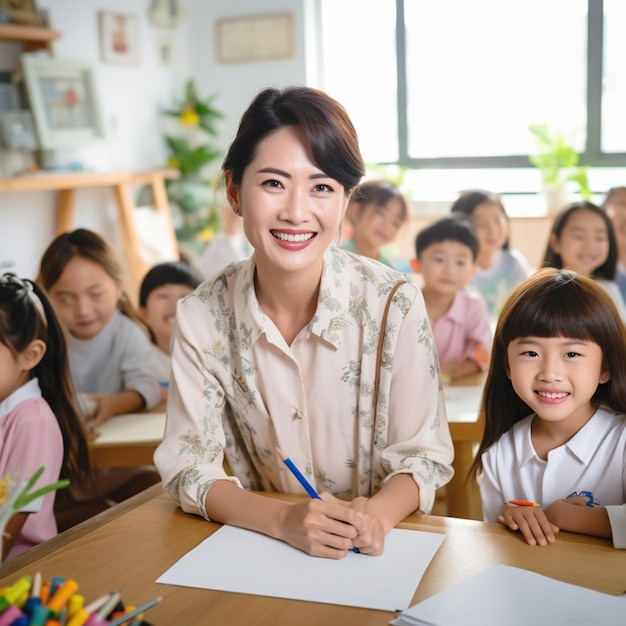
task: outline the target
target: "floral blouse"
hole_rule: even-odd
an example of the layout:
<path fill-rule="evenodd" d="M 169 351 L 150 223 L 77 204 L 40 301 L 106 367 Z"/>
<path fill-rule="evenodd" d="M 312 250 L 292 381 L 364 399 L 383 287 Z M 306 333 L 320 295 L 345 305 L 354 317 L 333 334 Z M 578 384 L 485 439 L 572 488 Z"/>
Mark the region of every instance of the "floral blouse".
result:
<path fill-rule="evenodd" d="M 172 347 L 172 366 L 165 435 L 154 456 L 165 489 L 184 510 L 206 516 L 205 495 L 215 480 L 225 479 L 251 490 L 303 493 L 302 488 L 277 455 L 276 446 L 289 456 L 319 492 L 327 491 L 343 499 L 374 495 L 385 481 L 397 473 L 410 473 L 420 488 L 420 512 L 431 511 L 435 490 L 451 479 L 453 450 L 438 373 L 438 361 L 421 291 L 403 275 L 353 253 L 330 247 L 326 252 L 316 313 L 290 346 L 258 305 L 253 282 L 255 267 L 254 257 L 231 266 L 179 302 Z M 372 413 L 378 337 L 387 295 L 398 280 L 404 283 L 395 294 L 388 314 L 379 387 L 377 416 Z M 233 475 L 224 470 L 225 459 Z"/>

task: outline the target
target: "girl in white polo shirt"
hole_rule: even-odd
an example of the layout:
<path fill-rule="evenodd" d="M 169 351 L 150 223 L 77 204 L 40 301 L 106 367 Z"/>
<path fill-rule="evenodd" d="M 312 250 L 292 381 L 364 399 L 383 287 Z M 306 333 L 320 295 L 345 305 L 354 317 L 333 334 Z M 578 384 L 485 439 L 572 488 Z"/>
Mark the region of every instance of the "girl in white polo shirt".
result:
<path fill-rule="evenodd" d="M 528 279 L 513 291 L 505 303 L 497 325 L 481 410 L 485 421 L 485 432 L 471 473 L 478 476 L 485 520 L 500 523 L 521 534 L 530 545 L 546 545 L 555 541 L 555 535 L 561 530 L 611 538 L 616 547 L 626 548 L 626 403 L 626 330 L 613 300 L 594 280 L 568 270 L 544 269 Z"/>

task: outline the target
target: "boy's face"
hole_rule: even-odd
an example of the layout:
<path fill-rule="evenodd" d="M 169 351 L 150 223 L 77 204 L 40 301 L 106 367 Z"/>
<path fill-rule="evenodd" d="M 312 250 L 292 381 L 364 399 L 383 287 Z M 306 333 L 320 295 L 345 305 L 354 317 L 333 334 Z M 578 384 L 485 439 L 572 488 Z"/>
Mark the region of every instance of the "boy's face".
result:
<path fill-rule="evenodd" d="M 469 282 L 474 274 L 475 264 L 470 247 L 460 242 L 453 240 L 444 240 L 430 245 L 422 251 L 419 262 L 425 288 L 437 293 L 453 295 Z"/>
<path fill-rule="evenodd" d="M 144 322 L 152 331 L 157 339 L 158 344 L 164 339 L 165 343 L 169 343 L 175 318 L 177 300 L 193 292 L 193 288 L 187 285 L 179 284 L 165 284 L 151 291 L 147 298 L 145 307 L 140 308 L 140 314 Z"/>

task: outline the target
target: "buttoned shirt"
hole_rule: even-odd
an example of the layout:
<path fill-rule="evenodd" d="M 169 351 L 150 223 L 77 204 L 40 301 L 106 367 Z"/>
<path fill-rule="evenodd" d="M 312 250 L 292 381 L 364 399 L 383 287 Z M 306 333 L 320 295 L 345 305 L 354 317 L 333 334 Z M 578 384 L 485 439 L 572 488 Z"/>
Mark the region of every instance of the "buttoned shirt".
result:
<path fill-rule="evenodd" d="M 492 335 L 489 316 L 485 302 L 481 295 L 467 290 L 460 290 L 455 295 L 453 302 L 447 312 L 432 323 L 432 329 L 440 363 L 444 365 L 461 363 L 467 358 L 471 359 L 483 370 L 487 368 L 491 347 Z"/>
<path fill-rule="evenodd" d="M 172 350 L 172 365 L 165 435 L 154 456 L 165 488 L 184 510 L 207 516 L 204 502 L 206 493 L 215 480 L 225 479 L 249 489 L 301 494 L 303 489 L 277 456 L 276 446 L 289 456 L 319 492 L 328 491 L 344 499 L 373 495 L 393 474 L 410 473 L 420 489 L 420 511 L 429 512 L 433 504 L 435 489 L 451 480 L 453 451 L 445 410 L 434 343 L 420 290 L 403 275 L 361 256 L 331 247 L 325 253 L 317 310 L 308 324 L 289 346 L 269 317 L 261 309 L 254 289 L 255 257 L 230 267 L 178 303 Z M 377 347 L 384 307 L 393 284 L 403 281 L 389 309 L 381 367 L 377 414 L 374 420 L 373 400 Z M 225 457 L 234 475 L 229 477 L 222 466 Z"/>
<path fill-rule="evenodd" d="M 483 473 L 478 477 L 485 521 L 495 522 L 503 509 L 504 503 L 512 499 L 522 499 L 538 502 L 544 507 L 551 505 L 554 501 L 576 495 L 591 499 L 594 506 L 622 505 L 626 500 L 626 416 L 615 413 L 606 407 L 600 407 L 589 421 L 566 443 L 550 451 L 545 461 L 536 455 L 531 439 L 531 426 L 534 414 L 517 423 L 482 455 Z"/>

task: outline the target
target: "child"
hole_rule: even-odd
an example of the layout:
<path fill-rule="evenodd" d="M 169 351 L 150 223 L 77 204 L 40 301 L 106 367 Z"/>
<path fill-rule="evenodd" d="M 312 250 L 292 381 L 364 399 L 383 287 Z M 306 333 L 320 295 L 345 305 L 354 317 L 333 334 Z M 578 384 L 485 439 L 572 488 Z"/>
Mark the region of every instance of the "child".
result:
<path fill-rule="evenodd" d="M 450 208 L 452 213 L 463 213 L 470 218 L 479 241 L 479 251 L 477 257 L 477 268 L 471 283 L 485 298 L 490 316 L 496 318 L 508 293 L 531 273 L 531 269 L 525 257 L 518 251 L 509 247 L 509 221 L 500 197 L 492 192 L 481 190 L 470 190 L 462 193 Z"/>
<path fill-rule="evenodd" d="M 145 276 L 140 287 L 139 300 L 139 315 L 149 330 L 152 341 L 155 370 L 162 387 L 166 391 L 169 379 L 170 361 L 170 343 L 178 300 L 192 292 L 201 282 L 201 278 L 189 264 L 181 261 L 160 263 L 150 269 Z M 162 393 L 162 400 L 167 396 Z"/>
<path fill-rule="evenodd" d="M 47 292 L 67 335 L 70 373 L 76 389 L 95 403 L 94 412 L 86 415 L 88 429 L 92 435 L 99 424 L 116 415 L 152 408 L 161 400 L 161 388 L 154 369 L 151 343 L 122 287 L 122 271 L 113 249 L 100 235 L 84 228 L 57 236 L 44 253 L 40 264 L 39 281 Z M 69 489 L 60 500 L 56 519 L 63 519 L 65 527 L 72 526 L 114 502 L 119 502 L 160 481 L 154 466 L 140 466 L 131 468 L 98 469 L 94 487 L 87 490 Z"/>
<path fill-rule="evenodd" d="M 443 218 L 420 231 L 416 238 L 416 254 L 424 284 L 422 291 L 432 329 L 440 363 L 442 378 L 453 380 L 485 370 L 488 364 L 492 336 L 487 308 L 484 299 L 478 294 L 464 289 L 474 273 L 479 244 L 471 224 L 467 219 L 454 217 Z"/>
<path fill-rule="evenodd" d="M 485 521 L 498 521 L 513 530 L 519 530 L 530 545 L 546 545 L 555 541 L 555 534 L 560 530 L 613 538 L 615 547 L 626 547 L 625 499 L 626 487 L 626 384 L 626 330 L 611 298 L 594 280 L 572 271 L 547 268 L 539 271 L 513 291 L 504 306 L 498 321 L 481 410 L 485 423 L 484 435 L 470 474 L 478 474 Z M 535 506 L 514 506 L 513 500 L 536 502 Z"/>
<path fill-rule="evenodd" d="M 544 258 L 544 267 L 567 268 L 595 279 L 612 297 L 622 317 L 626 321 L 626 306 L 614 279 L 616 271 L 618 251 L 612 223 L 605 212 L 594 204 L 585 201 L 572 203 L 558 214 L 555 218 Z"/>
<path fill-rule="evenodd" d="M 618 251 L 618 260 L 615 280 L 620 290 L 623 299 L 626 303 L 626 188 L 625 186 L 611 188 L 607 193 L 601 208 L 606 212 L 612 222 L 616 238 Z"/>
<path fill-rule="evenodd" d="M 356 547 L 365 555 L 382 554 L 387 533 L 411 511 L 430 512 L 436 489 L 449 481 L 453 451 L 430 327 L 420 290 L 397 271 L 333 246 L 351 194 L 365 172 L 354 126 L 342 106 L 323 92 L 307 87 L 262 90 L 246 110 L 223 164 L 227 195 L 232 210 L 243 218 L 244 232 L 255 252 L 249 259 L 230 265 L 214 279 L 179 302 L 172 342 L 172 364 L 165 435 L 154 456 L 165 489 L 186 512 L 272 536 L 314 556 L 341 559 Z M 302 487 L 278 456 L 276 446 L 285 450 L 322 497 L 293 503 L 265 497 L 257 491 L 303 493 Z M 228 461 L 232 473 L 225 473 L 224 460 Z M 377 349 L 382 335 L 380 360 Z"/>
<path fill-rule="evenodd" d="M 59 235 L 48 247 L 41 260 L 39 278 L 68 334 L 70 373 L 78 391 L 87 394 L 98 404 L 89 421 L 94 428 L 112 416 L 154 407 L 160 400 L 160 385 L 152 364 L 153 356 L 150 342 L 140 323 L 128 298 L 124 292 L 121 267 L 111 246 L 99 235 L 86 229 L 80 229 Z"/>
<path fill-rule="evenodd" d="M 4 274 L 0 279 L 0 478 L 15 471 L 16 483 L 29 478 L 43 465 L 44 471 L 34 488 L 55 482 L 60 477 L 84 484 L 89 478 L 89 450 L 84 430 L 72 402 L 67 363 L 66 345 L 62 330 L 48 300 L 38 286 L 26 279 L 22 280 L 11 274 Z M 50 492 L 13 515 L 6 526 L 7 533 L 2 544 L 2 560 L 12 557 L 56 535 L 57 529 L 53 508 L 56 493 Z"/>
<path fill-rule="evenodd" d="M 347 211 L 347 215 L 353 227 L 353 236 L 339 246 L 343 249 L 348 250 L 379 261 L 400 271 L 409 271 L 407 262 L 400 267 L 401 261 L 389 258 L 382 250 L 395 239 L 401 226 L 406 223 L 408 216 L 407 202 L 396 185 L 390 182 L 382 180 L 366 181 L 359 185 L 352 195 Z"/>

